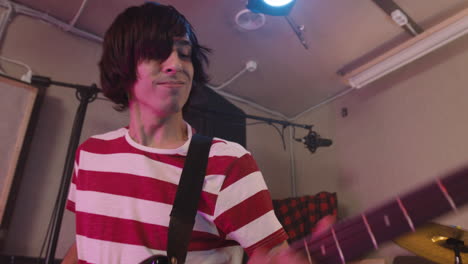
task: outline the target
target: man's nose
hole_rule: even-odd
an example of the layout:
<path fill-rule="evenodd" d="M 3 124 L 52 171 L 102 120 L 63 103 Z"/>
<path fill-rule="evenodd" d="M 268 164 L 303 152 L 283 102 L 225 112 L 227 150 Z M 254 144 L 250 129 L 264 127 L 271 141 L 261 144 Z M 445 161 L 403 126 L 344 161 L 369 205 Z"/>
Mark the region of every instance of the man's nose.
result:
<path fill-rule="evenodd" d="M 177 52 L 174 51 L 167 59 L 163 64 L 163 72 L 167 74 L 173 75 L 182 70 L 182 64 L 181 60 L 178 55 Z"/>

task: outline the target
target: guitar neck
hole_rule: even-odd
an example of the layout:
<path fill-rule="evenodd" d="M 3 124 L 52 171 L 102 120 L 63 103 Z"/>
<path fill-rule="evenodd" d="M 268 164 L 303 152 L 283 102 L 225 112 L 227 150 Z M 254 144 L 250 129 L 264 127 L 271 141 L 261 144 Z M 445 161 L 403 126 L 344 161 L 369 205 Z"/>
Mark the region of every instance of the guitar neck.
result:
<path fill-rule="evenodd" d="M 458 207 L 468 202 L 468 166 L 455 172 L 386 203 L 374 209 L 365 212 L 360 215 L 338 223 L 334 225 L 327 231 L 319 235 L 313 236 L 297 242 L 290 247 L 295 250 L 301 251 L 319 263 L 328 264 L 344 263 L 359 258 L 365 253 L 379 247 L 381 243 L 385 242 L 405 233 L 413 231 L 417 227 L 432 219 L 450 211 L 457 211 Z"/>

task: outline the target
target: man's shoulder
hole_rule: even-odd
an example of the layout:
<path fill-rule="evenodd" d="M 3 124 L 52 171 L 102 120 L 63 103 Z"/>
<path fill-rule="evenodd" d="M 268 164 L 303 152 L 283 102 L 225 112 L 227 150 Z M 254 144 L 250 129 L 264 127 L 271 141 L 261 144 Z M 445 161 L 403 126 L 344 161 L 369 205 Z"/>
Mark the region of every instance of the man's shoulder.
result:
<path fill-rule="evenodd" d="M 231 156 L 240 157 L 245 155 L 246 154 L 250 154 L 250 152 L 243 147 L 243 146 L 238 143 L 231 141 L 214 137 L 210 152 L 210 156 Z"/>
<path fill-rule="evenodd" d="M 80 148 L 85 148 L 90 145 L 93 145 L 97 143 L 104 144 L 111 144 L 117 140 L 121 138 L 125 137 L 126 134 L 128 130 L 126 127 L 124 127 L 115 130 L 100 134 L 94 135 L 90 137 L 81 144 Z"/>

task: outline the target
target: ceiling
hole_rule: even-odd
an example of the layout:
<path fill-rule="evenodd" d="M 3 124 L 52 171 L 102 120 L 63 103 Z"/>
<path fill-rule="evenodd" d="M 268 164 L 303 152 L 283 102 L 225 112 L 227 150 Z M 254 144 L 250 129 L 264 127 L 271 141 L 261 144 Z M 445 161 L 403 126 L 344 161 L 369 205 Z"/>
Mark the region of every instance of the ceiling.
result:
<path fill-rule="evenodd" d="M 255 72 L 245 74 L 223 89 L 225 91 L 253 101 L 263 106 L 282 113 L 287 116 L 294 116 L 345 90 L 346 86 L 337 73 L 341 69 L 350 69 L 407 39 L 413 37 L 396 25 L 374 1 L 368 0 L 351 1 L 347 0 L 297 0 L 290 16 L 297 24 L 305 26 L 304 38 L 308 43 L 309 49 L 304 48 L 284 17 L 267 16 L 265 25 L 254 31 L 241 30 L 234 22 L 235 15 L 245 7 L 246 0 L 164 0 L 158 2 L 172 5 L 184 14 L 194 26 L 201 43 L 213 49 L 209 71 L 213 85 L 222 83 L 243 69 L 246 62 L 253 59 L 259 65 Z M 468 0 L 393 0 L 418 24 L 425 29 L 468 6 Z M 76 24 L 77 28 L 102 36 L 116 15 L 128 6 L 143 3 L 143 1 L 125 0 L 93 0 L 87 2 Z M 71 21 L 84 0 L 53 0 L 16 0 L 16 2 L 46 13 L 66 22 Z"/>

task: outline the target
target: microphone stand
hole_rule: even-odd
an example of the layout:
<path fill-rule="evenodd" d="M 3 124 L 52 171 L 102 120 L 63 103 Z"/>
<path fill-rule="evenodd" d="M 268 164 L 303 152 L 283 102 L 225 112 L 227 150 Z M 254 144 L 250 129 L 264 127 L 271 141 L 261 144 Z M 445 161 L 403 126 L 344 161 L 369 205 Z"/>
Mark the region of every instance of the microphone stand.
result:
<path fill-rule="evenodd" d="M 281 125 L 284 127 L 290 126 L 295 127 L 297 127 L 310 130 L 311 128 L 312 130 L 313 125 L 309 125 L 293 123 L 288 121 L 281 120 L 269 118 L 252 115 L 244 114 L 235 114 L 223 112 L 218 111 L 204 108 L 202 107 L 191 105 L 190 108 L 201 112 L 209 112 L 211 113 L 225 116 L 240 117 L 262 121 L 269 124 L 273 124 L 273 123 Z"/>
<path fill-rule="evenodd" d="M 41 85 L 45 87 L 52 85 L 54 85 L 76 89 L 76 96 L 80 103 L 77 109 L 70 138 L 64 167 L 58 195 L 56 201 L 52 218 L 51 235 L 49 236 L 47 241 L 46 264 L 53 264 L 55 260 L 55 253 L 59 236 L 65 205 L 67 198 L 69 187 L 74 166 L 75 152 L 78 146 L 88 104 L 96 99 L 98 93 L 102 91 L 94 84 L 90 86 L 86 86 L 61 82 L 53 81 L 50 78 L 42 76 L 32 76 L 31 83 Z"/>

